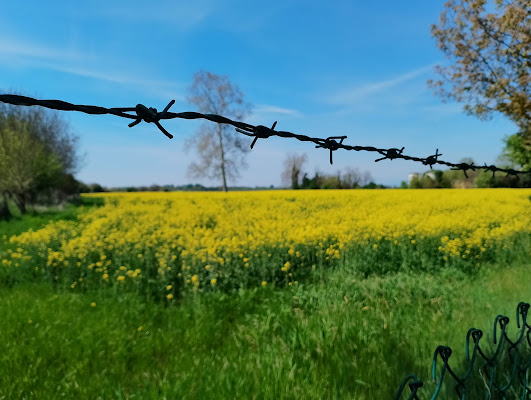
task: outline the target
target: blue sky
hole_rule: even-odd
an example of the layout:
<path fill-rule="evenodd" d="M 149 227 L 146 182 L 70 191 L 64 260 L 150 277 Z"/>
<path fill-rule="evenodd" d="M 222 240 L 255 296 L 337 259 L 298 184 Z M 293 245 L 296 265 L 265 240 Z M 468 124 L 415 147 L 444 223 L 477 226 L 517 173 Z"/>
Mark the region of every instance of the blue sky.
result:
<path fill-rule="evenodd" d="M 377 1 L 253 1 L 249 0 L 141 1 L 32 1 L 3 3 L 0 15 L 0 92 L 17 92 L 43 99 L 59 99 L 78 104 L 89 104 L 107 107 L 134 107 L 138 102 L 160 110 L 172 99 L 177 100 L 171 111 L 194 111 L 194 106 L 186 102 L 187 90 L 196 71 L 203 70 L 228 76 L 244 93 L 255 109 L 245 122 L 268 125 L 278 119 L 277 129 L 319 137 L 347 135 L 346 144 L 386 147 L 405 147 L 405 154 L 422 157 L 433 154 L 437 147 L 445 160 L 457 163 L 462 157 L 471 157 L 478 163 L 494 163 L 501 152 L 503 136 L 517 132 L 514 124 L 500 116 L 486 122 L 464 114 L 461 103 L 444 103 L 427 87 L 426 80 L 437 78 L 433 66 L 448 63 L 430 35 L 430 25 L 437 22 L 444 0 Z M 164 127 L 176 137 L 170 141 L 151 123 L 128 128 L 129 121 L 113 116 L 93 116 L 71 112 L 63 112 L 87 157 L 76 178 L 88 183 L 97 182 L 107 186 L 198 183 L 217 186 L 219 182 L 186 178 L 186 170 L 194 155 L 185 149 L 185 140 L 195 134 L 202 122 L 183 120 L 165 121 Z M 424 165 L 402 160 L 374 162 L 378 156 L 373 153 L 338 151 L 334 153 L 334 166 L 329 166 L 328 151 L 292 139 L 272 138 L 259 141 L 247 158 L 249 168 L 243 171 L 237 185 L 259 186 L 280 185 L 283 162 L 289 152 L 308 154 L 307 172 L 333 173 L 348 166 L 370 171 L 376 182 L 397 186 L 409 173 L 426 171 Z"/>

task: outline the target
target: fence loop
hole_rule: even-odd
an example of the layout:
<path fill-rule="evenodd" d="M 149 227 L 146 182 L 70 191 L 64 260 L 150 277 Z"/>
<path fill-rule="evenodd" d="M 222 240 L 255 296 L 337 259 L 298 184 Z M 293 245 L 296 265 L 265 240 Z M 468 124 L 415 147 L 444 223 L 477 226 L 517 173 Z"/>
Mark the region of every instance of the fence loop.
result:
<path fill-rule="evenodd" d="M 469 353 L 469 339 L 471 335 L 476 344 L 483 335 L 483 333 L 481 330 L 474 328 L 470 328 L 467 334 L 466 339 L 466 347 L 465 352 L 466 360 L 470 360 Z"/>
<path fill-rule="evenodd" d="M 517 327 L 520 328 L 520 313 L 522 316 L 522 325 L 528 326 L 526 322 L 528 311 L 530 307 L 530 304 L 522 302 L 520 302 L 517 307 L 516 313 L 517 323 Z"/>
<path fill-rule="evenodd" d="M 495 345 L 497 341 L 496 337 L 497 327 L 498 320 L 502 331 L 502 338 L 505 331 L 505 328 L 509 322 L 509 318 L 505 316 L 501 315 L 498 315 L 495 319 L 494 325 L 493 340 L 493 341 Z"/>
<path fill-rule="evenodd" d="M 409 380 L 414 380 L 408 384 L 409 387 L 411 392 L 411 394 L 408 399 L 409 400 L 418 400 L 418 398 L 416 394 L 419 388 L 423 386 L 423 382 L 419 380 L 418 379 L 415 375 L 410 374 L 403 380 L 395 397 L 395 400 L 399 400 L 402 394 L 405 387 Z"/>

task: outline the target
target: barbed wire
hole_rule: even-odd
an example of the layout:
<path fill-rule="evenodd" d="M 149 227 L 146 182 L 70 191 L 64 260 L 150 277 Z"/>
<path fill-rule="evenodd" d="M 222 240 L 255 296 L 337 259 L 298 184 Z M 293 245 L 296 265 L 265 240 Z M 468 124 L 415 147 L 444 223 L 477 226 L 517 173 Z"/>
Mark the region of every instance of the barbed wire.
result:
<path fill-rule="evenodd" d="M 494 354 L 491 358 L 485 355 L 478 343 L 484 334 L 480 329 L 470 328 L 466 337 L 466 359 L 469 363 L 467 370 L 463 377 L 458 377 L 450 367 L 448 361 L 452 353 L 451 348 L 446 346 L 438 346 L 434 354 L 432 368 L 432 381 L 438 384 L 431 399 L 437 399 L 440 392 L 446 371 L 457 381 L 455 389 L 460 399 L 470 398 L 467 394 L 466 382 L 471 375 L 476 360 L 479 360 L 478 353 L 486 362 L 479 370 L 487 393 L 486 398 L 491 399 L 494 388 L 505 399 L 506 393 L 512 385 L 517 374 L 523 388 L 520 399 L 531 399 L 531 378 L 529 374 L 531 367 L 531 359 L 526 363 L 519 364 L 521 357 L 517 346 L 524 341 L 524 334 L 527 326 L 526 340 L 531 348 L 531 326 L 526 322 L 530 304 L 521 302 L 516 307 L 517 326 L 520 330 L 518 337 L 515 342 L 511 341 L 507 335 L 507 326 L 509 322 L 509 316 L 497 315 L 494 322 L 493 341 L 496 345 L 497 326 L 499 322 L 502 334 Z M 508 351 L 512 364 L 512 370 L 509 380 L 501 385 L 494 382 L 496 374 L 496 362 L 504 342 L 510 343 Z M 401 384 L 394 400 L 399 400 L 408 381 L 413 380 L 409 385 L 411 393 L 407 400 L 418 400 L 417 392 L 424 384 L 414 375 L 408 375 Z M 439 380 L 437 380 L 436 372 L 437 356 L 440 355 L 444 363 Z M 469 347 L 470 336 L 472 336 L 474 344 L 472 360 L 469 355 Z M 487 380 L 484 379 L 480 369 L 484 370 Z M 520 327 L 520 314 L 522 318 L 522 327 Z"/>
<path fill-rule="evenodd" d="M 246 123 L 232 120 L 223 116 L 212 114 L 205 114 L 197 112 L 182 112 L 176 113 L 168 111 L 176 100 L 170 101 L 163 111 L 159 112 L 156 108 L 147 107 L 142 104 L 138 104 L 134 107 L 118 108 L 110 108 L 88 105 L 78 105 L 59 100 L 40 100 L 20 95 L 6 94 L 0 94 L 0 101 L 9 104 L 21 106 L 38 106 L 61 111 L 76 111 L 94 115 L 110 114 L 120 117 L 135 120 L 127 126 L 132 127 L 142 122 L 154 123 L 163 134 L 170 139 L 174 137 L 159 122 L 163 120 L 178 118 L 185 119 L 204 119 L 221 124 L 229 124 L 235 127 L 236 131 L 247 136 L 254 138 L 250 148 L 253 149 L 258 139 L 265 139 L 275 136 L 286 138 L 293 138 L 303 142 L 313 142 L 316 148 L 323 148 L 330 151 L 330 164 L 333 164 L 333 152 L 339 150 L 376 152 L 383 156 L 375 161 L 402 159 L 421 163 L 432 168 L 436 164 L 448 166 L 453 170 L 461 170 L 468 179 L 467 171 L 483 170 L 492 172 L 494 177 L 495 172 L 502 172 L 520 179 L 518 175 L 531 174 L 531 170 L 526 171 L 509 168 L 500 168 L 494 165 L 474 165 L 474 163 L 453 163 L 441 160 L 437 157 L 442 156 L 437 148 L 435 154 L 424 157 L 416 157 L 403 154 L 404 148 L 378 148 L 371 146 L 348 145 L 343 143 L 347 136 L 334 136 L 326 138 L 317 138 L 285 131 L 274 130 L 278 121 L 275 121 L 271 128 L 261 125 L 256 126 Z M 136 114 L 127 114 L 132 111 Z"/>
<path fill-rule="evenodd" d="M 339 150 L 376 152 L 383 156 L 374 161 L 401 159 L 422 163 L 432 169 L 435 164 L 447 166 L 454 170 L 461 170 L 468 179 L 467 171 L 483 170 L 492 172 L 494 177 L 495 172 L 503 172 L 518 179 L 518 175 L 531 174 L 531 170 L 527 171 L 518 171 L 510 168 L 506 169 L 490 165 L 479 166 L 472 163 L 453 163 L 441 160 L 438 148 L 433 155 L 425 157 L 416 157 L 403 154 L 404 148 L 378 148 L 370 146 L 351 146 L 343 143 L 347 136 L 333 136 L 325 138 L 317 138 L 285 131 L 275 130 L 278 121 L 274 122 L 271 128 L 261 125 L 254 125 L 234 120 L 215 114 L 205 114 L 197 112 L 169 112 L 176 100 L 171 100 L 161 112 L 138 103 L 135 107 L 115 108 L 108 108 L 90 105 L 78 105 L 59 100 L 40 100 L 20 95 L 0 94 L 0 102 L 20 106 L 38 106 L 61 111 L 76 111 L 94 115 L 102 115 L 109 114 L 135 120 L 127 125 L 133 127 L 141 122 L 154 123 L 163 134 L 170 139 L 174 137 L 160 124 L 161 120 L 178 118 L 185 119 L 205 119 L 216 123 L 233 125 L 237 132 L 254 138 L 250 146 L 252 150 L 258 139 L 266 139 L 274 136 L 296 139 L 300 141 L 314 143 L 316 148 L 324 148 L 330 151 L 330 164 L 333 164 L 333 152 Z M 494 389 L 504 394 L 510 388 L 517 373 L 523 386 L 522 398 L 531 399 L 531 389 L 528 385 L 529 380 L 528 373 L 531 367 L 531 360 L 523 366 L 518 365 L 519 358 L 518 345 L 524 341 L 524 331 L 527 326 L 527 341 L 531 347 L 531 327 L 526 321 L 530 304 L 521 302 L 517 307 L 517 325 L 520 329 L 519 315 L 522 314 L 522 327 L 518 338 L 514 343 L 507 337 L 506 330 L 510 318 L 499 314 L 494 321 L 494 344 L 496 344 L 496 334 L 498 322 L 502 331 L 502 337 L 492 358 L 487 357 L 480 347 L 479 342 L 483 334 L 480 329 L 470 328 L 466 337 L 466 359 L 470 361 L 468 369 L 463 377 L 458 377 L 448 364 L 453 349 L 446 346 L 438 346 L 433 357 L 432 372 L 433 383 L 437 385 L 432 399 L 436 399 L 439 395 L 446 372 L 452 376 L 457 382 L 455 389 L 459 397 L 463 399 L 466 397 L 466 381 L 471 375 L 478 353 L 486 362 L 483 367 L 487 380 L 481 375 L 490 399 Z M 494 382 L 496 371 L 495 363 L 504 340 L 510 344 L 509 353 L 513 362 L 513 367 L 509 381 L 503 387 Z M 411 373 L 402 382 L 394 400 L 400 399 L 407 383 L 412 393 L 407 400 L 418 400 L 417 391 L 425 384 Z M 438 354 L 444 362 L 440 378 L 437 382 L 436 367 Z M 471 361 L 469 355 L 469 345 L 471 335 L 475 344 Z M 516 354 L 513 360 L 513 349 Z"/>

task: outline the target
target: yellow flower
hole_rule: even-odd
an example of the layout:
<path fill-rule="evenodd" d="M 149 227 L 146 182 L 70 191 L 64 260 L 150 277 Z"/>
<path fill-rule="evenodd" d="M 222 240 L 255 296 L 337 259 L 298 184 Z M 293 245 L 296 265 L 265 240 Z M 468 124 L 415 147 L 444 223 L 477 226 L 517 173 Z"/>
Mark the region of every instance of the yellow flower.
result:
<path fill-rule="evenodd" d="M 208 269 L 206 270 L 210 269 L 210 265 L 206 265 L 205 268 L 206 269 Z"/>
<path fill-rule="evenodd" d="M 139 326 L 137 329 L 138 332 L 141 332 L 143 330 L 143 326 Z"/>
<path fill-rule="evenodd" d="M 32 322 L 32 321 L 30 318 L 28 321 L 28 324 L 31 324 Z"/>
<path fill-rule="evenodd" d="M 107 280 L 108 280 L 109 276 L 109 275 L 108 273 L 104 273 L 102 277 L 102 279 Z"/>
<path fill-rule="evenodd" d="M 217 282 L 217 279 L 216 278 L 212 278 L 214 279 L 211 279 L 210 283 L 212 283 L 210 284 L 214 286 Z"/>
<path fill-rule="evenodd" d="M 166 288 L 166 290 L 171 290 L 172 289 L 172 285 L 168 285 Z"/>
<path fill-rule="evenodd" d="M 289 269 L 291 265 L 289 261 L 288 262 L 287 261 L 281 269 L 283 272 L 289 271 L 287 270 Z"/>
<path fill-rule="evenodd" d="M 197 275 L 193 275 L 192 278 L 192 282 L 194 282 L 194 283 L 198 281 L 198 277 Z"/>
<path fill-rule="evenodd" d="M 415 244 L 417 242 L 415 240 L 411 240 L 411 244 Z"/>
<path fill-rule="evenodd" d="M 267 282 L 266 281 L 262 281 L 261 285 L 262 283 L 262 286 L 266 286 L 267 284 Z"/>
<path fill-rule="evenodd" d="M 96 307 L 96 303 L 95 302 L 91 302 L 90 306 L 91 304 L 91 307 Z"/>
<path fill-rule="evenodd" d="M 117 278 L 118 282 L 119 280 L 120 282 L 125 280 L 125 276 L 118 276 Z"/>
<path fill-rule="evenodd" d="M 173 297 L 173 294 L 169 294 L 165 297 L 169 300 L 173 299 L 174 295 Z"/>

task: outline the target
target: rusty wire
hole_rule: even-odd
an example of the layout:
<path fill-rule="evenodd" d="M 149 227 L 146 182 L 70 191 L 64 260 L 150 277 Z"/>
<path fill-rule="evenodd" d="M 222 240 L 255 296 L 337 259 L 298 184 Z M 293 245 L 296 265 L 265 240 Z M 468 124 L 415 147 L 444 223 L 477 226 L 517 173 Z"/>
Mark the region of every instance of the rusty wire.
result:
<path fill-rule="evenodd" d="M 478 354 L 486 361 L 479 369 L 485 385 L 486 398 L 506 398 L 507 393 L 517 378 L 521 385 L 522 392 L 519 398 L 523 400 L 531 398 L 531 378 L 528 374 L 531 370 L 531 360 L 522 360 L 522 353 L 517 346 L 524 343 L 524 335 L 529 346 L 531 347 L 531 326 L 526 322 L 530 304 L 521 302 L 516 307 L 517 326 L 520 330 L 518 337 L 514 342 L 510 340 L 507 334 L 507 328 L 509 321 L 509 317 L 501 315 L 496 316 L 494 323 L 493 340 L 495 345 L 498 323 L 501 330 L 501 337 L 492 357 L 488 357 L 481 348 L 479 343 L 484 333 L 479 329 L 471 328 L 467 332 L 465 352 L 466 360 L 469 361 L 467 370 L 461 378 L 453 371 L 448 363 L 453 350 L 446 346 L 438 346 L 435 351 L 432 366 L 432 382 L 437 385 L 431 399 L 438 399 L 446 372 L 457 382 L 455 389 L 460 399 L 468 399 L 471 393 L 467 391 L 466 383 L 475 367 L 478 367 L 476 361 L 480 359 Z M 510 378 L 504 382 L 500 382 L 500 376 L 495 379 L 500 370 L 496 368 L 500 362 L 499 358 L 504 341 L 509 344 L 508 353 L 512 363 Z M 402 382 L 394 400 L 399 400 L 408 381 L 413 380 L 409 384 L 411 393 L 407 400 L 419 400 L 417 393 L 424 383 L 411 373 Z M 443 364 L 439 380 L 437 379 L 436 368 L 438 354 L 442 358 Z M 473 353 L 471 359 L 469 352 L 471 335 L 474 343 Z M 485 380 L 481 372 L 482 368 L 488 378 Z M 503 397 L 492 397 L 493 391 Z M 520 314 L 522 318 L 522 326 L 520 326 Z M 527 327 L 527 335 L 525 332 Z"/>
<path fill-rule="evenodd" d="M 163 134 L 170 139 L 174 137 L 160 124 L 161 120 L 178 118 L 185 119 L 204 119 L 221 124 L 229 124 L 235 127 L 236 131 L 247 136 L 254 138 L 251 146 L 251 150 L 255 145 L 258 139 L 266 139 L 273 136 L 288 138 L 294 138 L 300 141 L 314 143 L 316 148 L 323 148 L 330 151 L 330 164 L 333 164 L 333 152 L 340 149 L 351 151 L 361 151 L 376 152 L 383 156 L 375 161 L 402 159 L 421 163 L 433 169 L 433 165 L 439 164 L 447 166 L 454 170 L 462 170 L 468 179 L 467 170 L 483 170 L 492 172 L 494 177 L 495 172 L 504 172 L 507 176 L 511 175 L 519 179 L 518 175 L 531 174 L 531 170 L 525 171 L 520 171 L 510 168 L 506 169 L 486 164 L 482 166 L 466 163 L 453 163 L 441 160 L 437 157 L 443 155 L 436 150 L 435 154 L 424 157 L 416 157 L 403 154 L 404 147 L 400 148 L 378 148 L 370 146 L 353 146 L 342 143 L 348 136 L 334 136 L 326 138 L 317 138 L 285 131 L 275 130 L 277 122 L 273 124 L 271 128 L 261 125 L 256 126 L 224 117 L 219 115 L 194 112 L 182 112 L 176 113 L 168 111 L 175 102 L 175 100 L 170 101 L 163 111 L 158 112 L 156 108 L 149 108 L 139 103 L 135 107 L 117 108 L 110 108 L 88 105 L 77 105 L 59 100 L 40 100 L 24 96 L 9 94 L 0 94 L 0 101 L 9 104 L 23 106 L 39 106 L 51 109 L 65 111 L 76 111 L 96 115 L 111 114 L 116 116 L 135 120 L 127 126 L 132 127 L 142 122 L 154 123 Z M 136 114 L 128 114 L 132 111 Z"/>

